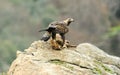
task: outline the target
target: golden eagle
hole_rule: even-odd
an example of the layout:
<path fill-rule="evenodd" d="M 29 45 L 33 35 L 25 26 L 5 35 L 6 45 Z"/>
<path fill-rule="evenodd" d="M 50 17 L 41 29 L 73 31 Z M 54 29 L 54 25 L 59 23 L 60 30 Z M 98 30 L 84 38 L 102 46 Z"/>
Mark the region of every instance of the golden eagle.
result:
<path fill-rule="evenodd" d="M 43 31 L 47 31 L 46 32 L 41 39 L 42 40 L 47 41 L 51 38 L 49 37 L 52 37 L 52 42 L 56 41 L 59 45 L 63 46 L 65 42 L 65 35 L 69 30 L 67 26 L 69 26 L 72 21 L 73 23 L 74 19 L 70 18 L 68 18 L 62 21 L 55 21 L 49 24 L 49 26 L 45 29 L 40 30 L 39 32 Z M 58 38 L 60 39 L 62 40 L 58 40 Z"/>

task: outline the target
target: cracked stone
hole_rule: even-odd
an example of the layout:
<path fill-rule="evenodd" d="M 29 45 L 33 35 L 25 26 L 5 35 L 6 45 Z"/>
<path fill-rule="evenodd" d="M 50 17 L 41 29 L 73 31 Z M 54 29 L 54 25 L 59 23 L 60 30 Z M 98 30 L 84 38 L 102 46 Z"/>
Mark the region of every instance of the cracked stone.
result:
<path fill-rule="evenodd" d="M 112 56 L 106 53 L 102 50 L 93 45 L 88 43 L 84 43 L 79 45 L 75 48 L 67 48 L 57 51 L 59 50 L 54 50 L 50 47 L 49 43 L 41 41 L 34 41 L 29 48 L 24 50 L 24 52 L 17 51 L 17 57 L 12 63 L 9 69 L 8 74 L 9 75 L 120 75 L 120 58 L 118 57 Z"/>

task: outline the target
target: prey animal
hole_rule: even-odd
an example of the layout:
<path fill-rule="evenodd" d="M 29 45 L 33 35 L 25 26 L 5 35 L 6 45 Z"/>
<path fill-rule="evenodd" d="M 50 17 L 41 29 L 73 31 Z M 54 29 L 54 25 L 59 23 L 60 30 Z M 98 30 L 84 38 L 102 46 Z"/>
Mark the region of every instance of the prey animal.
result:
<path fill-rule="evenodd" d="M 72 21 L 73 23 L 74 19 L 70 18 L 68 18 L 62 21 L 55 21 L 49 24 L 49 26 L 45 29 L 40 30 L 39 32 L 46 31 L 42 38 L 41 39 L 41 40 L 45 41 L 49 41 L 47 40 L 51 39 L 51 44 L 53 49 L 60 49 L 64 46 L 65 42 L 65 35 L 69 30 L 70 29 L 66 26 L 69 26 Z"/>

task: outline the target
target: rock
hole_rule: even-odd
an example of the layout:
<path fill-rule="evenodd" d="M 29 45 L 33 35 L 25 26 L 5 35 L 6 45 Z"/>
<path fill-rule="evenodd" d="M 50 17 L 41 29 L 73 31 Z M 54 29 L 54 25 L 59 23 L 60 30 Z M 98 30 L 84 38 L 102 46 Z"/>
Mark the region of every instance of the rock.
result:
<path fill-rule="evenodd" d="M 53 50 L 50 45 L 49 43 L 41 41 L 34 41 L 36 42 L 32 43 L 30 47 L 23 52 L 18 51 L 17 53 L 17 57 L 13 62 L 9 69 L 8 74 L 9 75 L 120 75 L 120 58 L 113 56 L 109 55 L 103 51 L 93 45 L 92 45 L 88 43 L 84 43 L 79 45 L 75 48 L 66 48 L 62 50 Z"/>

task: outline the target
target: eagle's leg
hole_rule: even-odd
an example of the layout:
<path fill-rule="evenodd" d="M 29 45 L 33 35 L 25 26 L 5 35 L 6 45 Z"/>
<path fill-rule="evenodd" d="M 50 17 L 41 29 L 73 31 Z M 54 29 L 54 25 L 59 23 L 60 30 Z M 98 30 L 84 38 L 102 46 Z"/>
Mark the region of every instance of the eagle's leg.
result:
<path fill-rule="evenodd" d="M 52 48 L 56 50 L 60 50 L 61 48 L 59 44 L 57 42 L 57 38 L 59 37 L 56 36 L 57 34 L 53 32 L 52 35 L 51 44 Z"/>
<path fill-rule="evenodd" d="M 58 32 L 56 35 L 56 44 L 57 42 L 61 49 L 63 46 L 64 42 L 62 37 Z"/>
<path fill-rule="evenodd" d="M 64 48 L 68 48 L 69 42 L 68 40 L 65 40 L 63 47 Z"/>
<path fill-rule="evenodd" d="M 62 48 L 64 46 L 65 42 L 65 36 L 66 35 L 62 34 L 61 35 L 63 41 Z"/>

